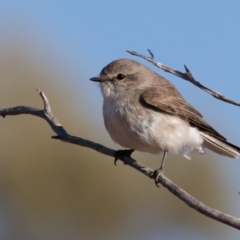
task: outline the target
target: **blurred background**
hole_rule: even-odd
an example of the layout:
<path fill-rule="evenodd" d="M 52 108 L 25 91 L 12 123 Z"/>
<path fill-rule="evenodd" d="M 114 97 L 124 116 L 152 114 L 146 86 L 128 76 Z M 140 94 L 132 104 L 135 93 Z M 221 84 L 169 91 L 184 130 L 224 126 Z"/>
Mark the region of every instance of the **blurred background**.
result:
<path fill-rule="evenodd" d="M 204 115 L 206 120 L 233 143 L 240 145 L 240 131 L 239 127 L 240 111 L 238 107 L 217 100 L 185 81 L 166 73 L 143 60 L 128 54 L 125 50 L 133 50 L 147 55 L 147 48 L 151 49 L 155 55 L 155 59 L 177 70 L 184 71 L 183 64 L 187 65 L 197 80 L 212 89 L 220 92 L 234 100 L 240 101 L 240 54 L 239 1 L 156 1 L 138 0 L 120 1 L 108 0 L 68 1 L 0 0 L 0 108 L 24 105 L 39 108 L 43 107 L 42 101 L 36 91 L 38 87 L 44 91 L 49 99 L 54 114 L 69 133 L 94 141 L 115 149 L 121 148 L 113 143 L 104 128 L 102 116 L 102 98 L 98 85 L 89 81 L 90 77 L 98 75 L 103 67 L 111 61 L 121 57 L 135 59 L 148 66 L 168 79 L 177 86 L 185 98 Z M 153 181 L 119 162 L 116 168 L 113 163 L 113 159 L 88 149 L 51 139 L 53 132 L 44 120 L 30 115 L 21 115 L 0 119 L 0 239 L 14 240 L 67 239 L 207 239 L 239 239 L 240 235 L 239 231 L 210 219 L 191 209 L 161 186 L 158 190 Z M 181 156 L 171 156 L 167 160 L 164 174 L 192 195 L 209 206 L 240 218 L 240 161 L 219 156 L 208 151 L 204 156 L 193 155 L 190 162 Z M 162 156 L 157 156 L 135 152 L 134 158 L 152 168 L 158 168 Z"/>

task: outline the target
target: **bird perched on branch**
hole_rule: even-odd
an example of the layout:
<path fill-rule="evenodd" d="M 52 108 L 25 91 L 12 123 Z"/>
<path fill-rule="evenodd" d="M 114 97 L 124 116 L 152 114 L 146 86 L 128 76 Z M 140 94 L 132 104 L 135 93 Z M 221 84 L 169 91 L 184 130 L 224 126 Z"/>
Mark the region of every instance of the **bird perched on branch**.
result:
<path fill-rule="evenodd" d="M 103 114 L 105 126 L 112 140 L 128 150 L 121 150 L 117 151 L 115 161 L 122 155 L 126 154 L 130 156 L 134 150 L 156 154 L 163 152 L 164 154 L 161 166 L 155 173 L 156 182 L 159 175 L 159 172 L 163 170 L 163 165 L 168 152 L 180 154 L 189 159 L 188 153 L 192 152 L 200 154 L 204 154 L 204 148 L 207 148 L 221 155 L 227 156 L 231 158 L 237 158 L 240 154 L 240 148 L 230 143 L 204 120 L 202 115 L 196 109 L 186 102 L 174 85 L 150 69 L 136 61 L 128 59 L 120 59 L 113 61 L 103 68 L 99 76 L 91 78 L 92 81 L 99 82 L 104 100 L 103 105 Z"/>

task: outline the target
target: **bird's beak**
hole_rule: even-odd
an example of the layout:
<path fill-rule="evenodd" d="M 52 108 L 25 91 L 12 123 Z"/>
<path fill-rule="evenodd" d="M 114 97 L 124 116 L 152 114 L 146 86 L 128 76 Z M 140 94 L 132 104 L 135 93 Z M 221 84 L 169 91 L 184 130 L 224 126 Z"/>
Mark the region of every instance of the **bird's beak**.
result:
<path fill-rule="evenodd" d="M 96 82 L 100 82 L 107 81 L 107 78 L 102 76 L 97 76 L 99 77 L 94 77 L 90 78 L 90 80 Z"/>

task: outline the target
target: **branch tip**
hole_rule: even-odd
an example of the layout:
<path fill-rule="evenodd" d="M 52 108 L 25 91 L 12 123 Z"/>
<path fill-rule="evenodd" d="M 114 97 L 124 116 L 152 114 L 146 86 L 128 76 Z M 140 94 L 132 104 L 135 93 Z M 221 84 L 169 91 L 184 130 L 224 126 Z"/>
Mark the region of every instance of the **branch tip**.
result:
<path fill-rule="evenodd" d="M 40 88 L 37 88 L 37 92 L 40 94 L 42 92 Z"/>
<path fill-rule="evenodd" d="M 147 49 L 152 59 L 154 59 L 154 55 L 152 51 L 149 49 Z"/>
<path fill-rule="evenodd" d="M 190 73 L 190 71 L 188 67 L 184 64 L 185 71 L 188 73 Z"/>
<path fill-rule="evenodd" d="M 57 135 L 50 137 L 53 139 L 59 139 L 61 138 Z"/>

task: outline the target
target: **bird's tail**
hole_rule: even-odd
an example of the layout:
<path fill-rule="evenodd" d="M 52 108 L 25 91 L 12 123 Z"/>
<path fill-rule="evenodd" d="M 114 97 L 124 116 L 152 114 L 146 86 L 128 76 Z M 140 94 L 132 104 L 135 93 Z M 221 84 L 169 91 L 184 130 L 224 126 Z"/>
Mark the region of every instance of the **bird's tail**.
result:
<path fill-rule="evenodd" d="M 238 158 L 240 155 L 240 148 L 230 143 L 225 140 L 219 139 L 206 133 L 207 132 L 200 132 L 200 133 L 204 140 L 204 147 L 205 147 L 221 155 L 227 156 L 231 158 Z"/>

